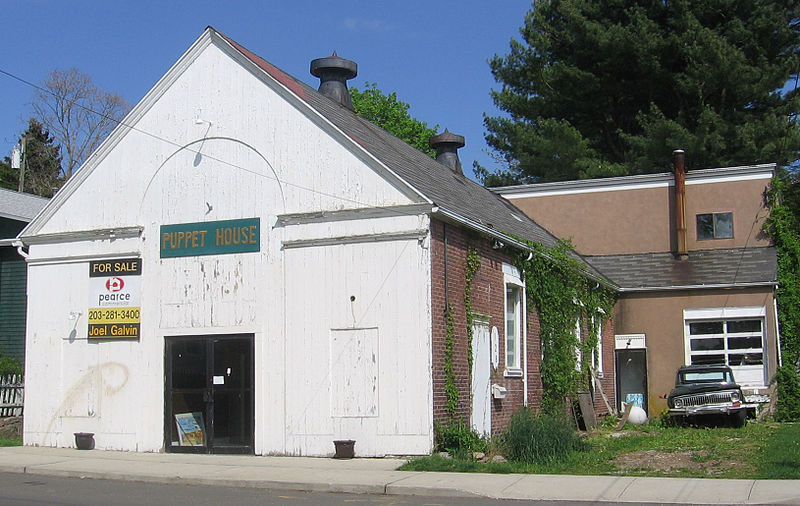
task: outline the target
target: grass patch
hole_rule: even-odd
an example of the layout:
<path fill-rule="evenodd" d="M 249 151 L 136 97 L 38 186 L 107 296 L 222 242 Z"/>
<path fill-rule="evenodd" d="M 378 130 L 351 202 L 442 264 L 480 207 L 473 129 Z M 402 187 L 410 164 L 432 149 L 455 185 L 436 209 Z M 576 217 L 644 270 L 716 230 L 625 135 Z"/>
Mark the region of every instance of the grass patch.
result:
<path fill-rule="evenodd" d="M 758 479 L 800 479 L 800 424 L 792 423 L 784 423 L 773 433 L 767 442 L 759 467 Z"/>
<path fill-rule="evenodd" d="M 6 438 L 0 437 L 0 447 L 18 446 L 22 446 L 22 439 L 20 438 Z"/>
<path fill-rule="evenodd" d="M 524 464 L 519 462 L 497 463 L 484 463 L 469 459 L 451 459 L 434 456 L 415 459 L 402 466 L 400 470 L 500 473 L 516 473 L 677 477 L 748 479 L 800 479 L 800 424 L 749 423 L 742 429 L 725 428 L 663 427 L 657 422 L 639 427 L 627 426 L 620 433 L 606 427 L 585 435 L 583 449 L 572 453 L 563 461 L 544 464 Z"/>

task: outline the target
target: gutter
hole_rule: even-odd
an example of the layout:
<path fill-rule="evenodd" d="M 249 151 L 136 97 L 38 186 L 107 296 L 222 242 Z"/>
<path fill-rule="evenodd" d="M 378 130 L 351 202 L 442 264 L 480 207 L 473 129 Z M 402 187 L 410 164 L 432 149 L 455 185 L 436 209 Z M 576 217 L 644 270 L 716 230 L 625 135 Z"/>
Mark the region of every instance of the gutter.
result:
<path fill-rule="evenodd" d="M 741 288 L 764 287 L 776 287 L 779 283 L 776 281 L 768 282 L 738 283 L 705 284 L 695 285 L 671 286 L 662 286 L 622 287 L 616 288 L 620 293 L 651 292 L 676 291 L 703 289 L 722 289 Z"/>
<path fill-rule="evenodd" d="M 517 248 L 556 262 L 558 262 L 558 260 L 549 255 L 532 248 L 528 245 L 506 234 L 480 224 L 474 221 L 435 205 L 432 210 L 432 214 L 444 217 L 451 221 L 455 222 L 499 240 L 506 245 L 513 246 Z M 621 291 L 620 287 L 604 277 L 599 277 L 587 271 L 582 271 L 581 274 L 594 281 L 614 291 Z"/>

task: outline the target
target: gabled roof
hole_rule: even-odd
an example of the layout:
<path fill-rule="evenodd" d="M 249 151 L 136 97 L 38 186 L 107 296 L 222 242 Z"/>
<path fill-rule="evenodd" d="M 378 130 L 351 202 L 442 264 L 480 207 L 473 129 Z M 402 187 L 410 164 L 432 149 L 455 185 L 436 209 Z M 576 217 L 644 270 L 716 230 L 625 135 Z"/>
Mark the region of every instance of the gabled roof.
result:
<path fill-rule="evenodd" d="M 30 222 L 45 206 L 50 199 L 31 194 L 0 188 L 0 217 L 11 219 L 23 222 Z"/>
<path fill-rule="evenodd" d="M 532 251 L 529 246 L 516 238 L 551 246 L 557 243 L 557 238 L 529 218 L 506 200 L 465 177 L 454 173 L 447 167 L 323 95 L 313 88 L 269 63 L 212 27 L 208 27 L 195 43 L 143 98 L 65 185 L 41 214 L 19 234 L 24 242 L 30 242 L 39 232 L 46 222 L 132 127 L 136 120 L 144 114 L 208 44 L 215 44 L 293 104 L 319 119 L 343 142 L 352 141 L 351 148 L 365 154 L 374 161 L 374 168 L 400 189 L 432 205 L 433 212 L 438 218 L 457 223 L 496 238 L 506 244 Z M 612 288 L 617 288 L 577 254 L 573 253 L 585 269 L 586 276 Z"/>
<path fill-rule="evenodd" d="M 594 256 L 586 256 L 586 260 L 618 285 L 623 292 L 634 292 L 708 288 L 763 286 L 777 285 L 777 255 L 774 247 L 760 247 L 758 248 L 726 249 L 691 251 L 687 260 L 676 260 L 671 253 L 658 253 Z"/>
<path fill-rule="evenodd" d="M 549 246 L 555 245 L 559 240 L 503 198 L 462 175 L 454 173 L 450 168 L 428 156 L 297 79 L 284 72 L 223 34 L 209 27 L 246 58 L 292 92 L 405 182 L 433 203 L 434 211 L 444 219 L 452 220 L 510 243 L 528 249 L 513 237 L 517 237 Z M 584 265 L 589 276 L 608 285 L 607 279 L 575 254 Z"/>

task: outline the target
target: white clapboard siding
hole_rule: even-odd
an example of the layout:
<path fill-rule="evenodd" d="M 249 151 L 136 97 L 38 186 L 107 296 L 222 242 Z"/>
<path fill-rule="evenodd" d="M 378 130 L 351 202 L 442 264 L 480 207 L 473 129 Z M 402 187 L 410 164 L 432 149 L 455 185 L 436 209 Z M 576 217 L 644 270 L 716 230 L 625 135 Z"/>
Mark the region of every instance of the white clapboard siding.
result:
<path fill-rule="evenodd" d="M 40 239 L 29 246 L 29 277 L 25 445 L 73 446 L 73 432 L 94 432 L 97 449 L 163 451 L 164 336 L 251 333 L 255 339 L 255 449 L 258 454 L 330 455 L 333 439 L 358 439 L 358 455 L 427 453 L 432 445 L 432 416 L 429 216 L 422 210 L 283 226 L 279 217 L 291 214 L 418 205 L 424 202 L 350 140 L 288 95 L 286 90 L 258 71 L 240 65 L 214 37 L 206 34 L 132 112 L 125 127 L 120 127 L 30 226 Z M 87 341 L 88 264 L 93 258 L 142 256 L 140 341 Z M 261 251 L 251 253 L 161 259 L 159 245 L 160 225 L 259 217 Z M 87 230 L 126 229 L 126 238 L 107 233 L 87 238 Z M 356 351 L 354 357 L 337 357 L 348 349 Z M 349 394 L 347 381 L 359 382 Z M 355 341 L 340 340 L 340 336 L 355 336 Z"/>

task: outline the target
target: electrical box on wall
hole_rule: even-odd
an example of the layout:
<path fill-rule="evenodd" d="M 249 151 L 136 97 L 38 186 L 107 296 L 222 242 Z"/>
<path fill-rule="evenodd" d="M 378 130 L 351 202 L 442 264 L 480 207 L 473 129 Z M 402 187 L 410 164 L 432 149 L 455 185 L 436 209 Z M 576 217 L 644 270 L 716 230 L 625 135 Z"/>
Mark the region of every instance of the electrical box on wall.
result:
<path fill-rule="evenodd" d="M 502 399 L 506 397 L 507 389 L 504 387 L 500 385 L 496 384 L 492 384 L 492 388 L 491 389 L 492 393 L 492 397 L 495 399 Z"/>

